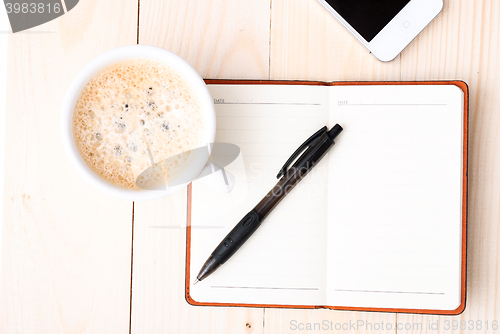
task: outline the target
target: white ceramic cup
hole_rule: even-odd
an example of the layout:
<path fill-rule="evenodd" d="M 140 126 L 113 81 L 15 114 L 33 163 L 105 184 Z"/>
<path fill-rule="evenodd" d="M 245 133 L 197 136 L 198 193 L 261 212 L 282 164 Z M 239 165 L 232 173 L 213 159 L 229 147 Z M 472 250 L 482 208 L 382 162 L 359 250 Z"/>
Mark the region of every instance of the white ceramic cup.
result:
<path fill-rule="evenodd" d="M 73 116 L 76 103 L 82 91 L 91 78 L 101 70 L 114 63 L 130 59 L 148 59 L 162 62 L 178 71 L 191 85 L 200 102 L 204 120 L 204 129 L 201 146 L 214 142 L 216 129 L 216 121 L 213 101 L 205 83 L 198 73 L 185 61 L 177 55 L 158 47 L 138 45 L 131 45 L 113 49 L 100 55 L 92 60 L 80 70 L 70 85 L 63 100 L 61 123 L 63 144 L 70 160 L 80 175 L 92 185 L 105 193 L 119 198 L 137 201 L 142 200 L 149 200 L 164 197 L 186 186 L 185 184 L 167 188 L 162 190 L 133 190 L 120 187 L 108 182 L 100 177 L 89 167 L 81 156 L 75 143 L 73 132 Z M 204 167 L 208 168 L 210 161 L 205 157 L 195 159 L 183 169 L 181 176 L 185 179 L 195 180 Z M 226 188 L 229 192 L 232 185 Z"/>

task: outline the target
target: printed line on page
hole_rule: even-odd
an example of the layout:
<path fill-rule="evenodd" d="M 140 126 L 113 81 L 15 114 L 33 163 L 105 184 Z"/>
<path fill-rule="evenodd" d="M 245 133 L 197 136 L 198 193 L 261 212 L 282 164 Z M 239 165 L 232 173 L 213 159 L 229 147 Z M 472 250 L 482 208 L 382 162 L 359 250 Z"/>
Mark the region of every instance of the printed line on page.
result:
<path fill-rule="evenodd" d="M 211 288 L 217 288 L 236 289 L 260 289 L 279 290 L 310 290 L 308 291 L 314 290 L 319 290 L 319 288 L 292 288 L 272 287 L 254 287 L 236 286 L 211 286 Z"/>
<path fill-rule="evenodd" d="M 373 293 L 383 293 L 402 294 L 418 294 L 437 295 L 443 295 L 446 293 L 440 292 L 424 292 L 404 291 L 386 291 L 366 290 L 360 290 L 340 289 L 335 289 L 335 291 L 344 292 L 354 292 Z"/>
<path fill-rule="evenodd" d="M 355 106 L 447 106 L 448 104 L 402 104 L 398 104 L 380 103 L 381 104 L 375 103 L 372 104 L 368 103 L 361 103 L 357 104 L 351 103 L 347 103 L 349 104 L 342 104 L 336 105 L 340 107 Z"/>
<path fill-rule="evenodd" d="M 319 103 L 305 103 L 289 102 L 291 103 L 283 102 L 216 102 L 213 104 L 218 105 L 290 105 L 311 106 L 317 106 L 322 105 Z"/>

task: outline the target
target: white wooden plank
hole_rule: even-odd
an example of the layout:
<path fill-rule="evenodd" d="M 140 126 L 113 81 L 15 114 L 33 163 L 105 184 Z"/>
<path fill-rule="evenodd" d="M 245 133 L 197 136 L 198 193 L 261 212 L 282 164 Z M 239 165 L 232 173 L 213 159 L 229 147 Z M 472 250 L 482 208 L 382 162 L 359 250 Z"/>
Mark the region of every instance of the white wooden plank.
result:
<path fill-rule="evenodd" d="M 162 200 L 135 204 L 132 310 L 132 333 L 160 332 L 165 333 L 263 333 L 263 309 L 206 307 L 192 307 L 185 300 L 185 275 L 186 233 L 185 226 L 187 205 L 186 190 Z M 146 44 L 160 46 L 183 57 L 205 78 L 240 78 L 267 79 L 269 74 L 269 28 L 270 0 L 262 0 L 247 2 L 224 0 L 167 1 L 153 0 L 140 0 L 140 44 Z M 162 228 L 154 228 L 150 226 L 165 226 Z"/>
<path fill-rule="evenodd" d="M 130 271 L 132 203 L 115 199 L 100 193 L 85 182 L 71 165 L 63 149 L 60 133 L 60 109 L 66 89 L 78 70 L 92 58 L 109 49 L 136 41 L 137 14 L 137 0 L 83 1 L 71 11 L 57 19 L 24 32 L 9 35 L 7 106 L 5 141 L 5 170 L 3 228 L 3 245 L 0 300 L 0 333 L 125 333 L 129 330 Z"/>

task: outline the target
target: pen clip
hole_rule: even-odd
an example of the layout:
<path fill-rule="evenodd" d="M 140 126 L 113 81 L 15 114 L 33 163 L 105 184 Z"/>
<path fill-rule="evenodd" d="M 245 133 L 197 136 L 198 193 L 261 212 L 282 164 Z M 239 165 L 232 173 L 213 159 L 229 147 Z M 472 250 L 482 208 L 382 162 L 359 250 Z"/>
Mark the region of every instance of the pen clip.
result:
<path fill-rule="evenodd" d="M 294 162 L 297 157 L 307 148 L 313 145 L 316 140 L 324 133 L 328 131 L 326 126 L 319 130 L 307 139 L 290 157 L 285 163 L 283 167 L 282 167 L 277 175 L 277 179 L 279 179 L 286 174 L 288 168 L 291 163 Z"/>

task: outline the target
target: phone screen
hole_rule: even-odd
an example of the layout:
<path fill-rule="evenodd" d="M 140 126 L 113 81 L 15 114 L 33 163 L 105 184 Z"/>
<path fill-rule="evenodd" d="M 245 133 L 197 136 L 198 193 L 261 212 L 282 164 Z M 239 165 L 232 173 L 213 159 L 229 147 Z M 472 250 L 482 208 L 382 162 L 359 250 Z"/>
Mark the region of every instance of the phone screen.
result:
<path fill-rule="evenodd" d="M 328 4 L 354 28 L 366 41 L 370 42 L 411 0 L 386 0 L 382 1 L 376 0 L 325 0 Z"/>

